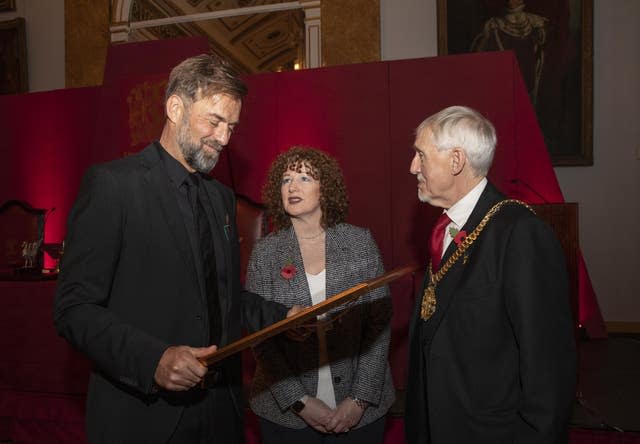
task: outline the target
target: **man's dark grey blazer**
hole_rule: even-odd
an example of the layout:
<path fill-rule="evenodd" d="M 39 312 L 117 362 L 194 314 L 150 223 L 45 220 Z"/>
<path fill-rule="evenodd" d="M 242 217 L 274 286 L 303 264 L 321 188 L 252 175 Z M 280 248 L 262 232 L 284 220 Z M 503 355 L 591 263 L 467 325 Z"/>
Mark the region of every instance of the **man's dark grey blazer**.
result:
<path fill-rule="evenodd" d="M 173 393 L 155 389 L 154 372 L 162 354 L 170 345 L 186 345 L 198 347 L 209 345 L 207 305 L 199 290 L 194 259 L 172 184 L 160 158 L 156 145 L 152 144 L 136 155 L 92 167 L 85 175 L 76 201 L 69 218 L 65 253 L 54 306 L 54 319 L 58 332 L 96 363 L 90 379 L 86 408 L 87 434 L 90 442 L 118 443 L 165 442 L 176 426 L 184 405 L 192 399 L 193 392 Z M 235 220 L 235 200 L 232 192 L 216 180 L 203 180 L 211 205 L 206 208 L 213 232 L 218 270 L 218 288 L 223 324 L 221 346 L 236 340 L 241 336 L 241 324 L 253 331 L 285 317 L 286 309 L 241 289 L 239 278 L 239 251 Z M 235 356 L 224 361 L 222 365 L 234 405 L 222 406 L 237 411 L 237 424 L 224 424 L 227 430 L 219 430 L 226 443 L 242 441 L 242 403 L 240 359 Z"/>

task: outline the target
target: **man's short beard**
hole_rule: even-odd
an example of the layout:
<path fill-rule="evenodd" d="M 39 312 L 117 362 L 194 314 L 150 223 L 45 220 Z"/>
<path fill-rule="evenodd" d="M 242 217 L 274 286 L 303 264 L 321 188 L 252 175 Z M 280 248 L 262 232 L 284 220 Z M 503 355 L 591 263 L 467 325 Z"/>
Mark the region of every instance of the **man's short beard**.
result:
<path fill-rule="evenodd" d="M 189 125 L 189 116 L 185 113 L 181 126 L 178 131 L 177 142 L 180 150 L 187 164 L 197 171 L 203 173 L 207 174 L 213 169 L 217 162 L 219 157 L 218 153 L 211 156 L 207 155 L 206 151 L 202 145 L 206 143 L 216 150 L 221 147 L 217 142 L 200 140 L 199 142 L 194 143 L 191 137 L 191 133 Z"/>

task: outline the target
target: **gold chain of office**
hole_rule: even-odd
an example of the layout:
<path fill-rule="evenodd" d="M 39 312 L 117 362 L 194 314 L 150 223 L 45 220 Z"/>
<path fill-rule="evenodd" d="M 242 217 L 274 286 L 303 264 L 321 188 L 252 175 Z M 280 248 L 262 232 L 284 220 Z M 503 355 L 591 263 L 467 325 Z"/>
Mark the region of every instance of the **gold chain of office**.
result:
<path fill-rule="evenodd" d="M 489 221 L 504 205 L 511 204 L 517 204 L 525 207 L 535 214 L 535 211 L 527 204 L 519 200 L 513 199 L 506 199 L 497 203 L 488 211 L 475 229 L 459 244 L 457 249 L 441 268 L 434 275 L 431 263 L 429 264 L 429 283 L 424 291 L 421 306 L 421 319 L 427 320 L 434 314 L 436 307 L 436 289 L 437 285 L 455 263 L 476 240 Z"/>

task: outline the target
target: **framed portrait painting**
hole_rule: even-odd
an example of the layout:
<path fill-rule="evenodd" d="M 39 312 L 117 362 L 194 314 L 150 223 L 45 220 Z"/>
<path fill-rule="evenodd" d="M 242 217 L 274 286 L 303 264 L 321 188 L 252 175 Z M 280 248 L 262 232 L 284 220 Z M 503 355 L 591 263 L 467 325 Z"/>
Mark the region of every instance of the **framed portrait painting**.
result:
<path fill-rule="evenodd" d="M 512 50 L 516 57 L 525 84 L 542 130 L 545 142 L 555 166 L 584 166 L 593 164 L 592 136 L 593 56 L 593 0 L 438 0 L 438 50 L 440 55 L 487 51 Z"/>
<path fill-rule="evenodd" d="M 8 21 L 0 22 L 0 94 L 13 94 L 28 92 L 28 81 L 26 51 L 25 23 L 23 18 L 18 18 Z"/>

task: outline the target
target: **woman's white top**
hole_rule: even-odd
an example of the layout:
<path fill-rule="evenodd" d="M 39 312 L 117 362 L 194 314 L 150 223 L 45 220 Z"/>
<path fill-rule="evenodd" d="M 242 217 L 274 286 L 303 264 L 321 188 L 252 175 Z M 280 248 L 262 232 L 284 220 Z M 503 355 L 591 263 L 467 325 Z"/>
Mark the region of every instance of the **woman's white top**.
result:
<path fill-rule="evenodd" d="M 331 408 L 336 408 L 335 394 L 331 374 L 331 369 L 328 360 L 328 356 L 325 327 L 320 322 L 317 329 L 318 342 L 319 344 L 319 358 L 318 383 L 316 397 L 321 400 Z M 305 273 L 310 291 L 313 306 L 319 303 L 326 299 L 326 269 L 315 275 Z M 326 315 L 320 315 L 317 320 L 321 321 Z"/>

